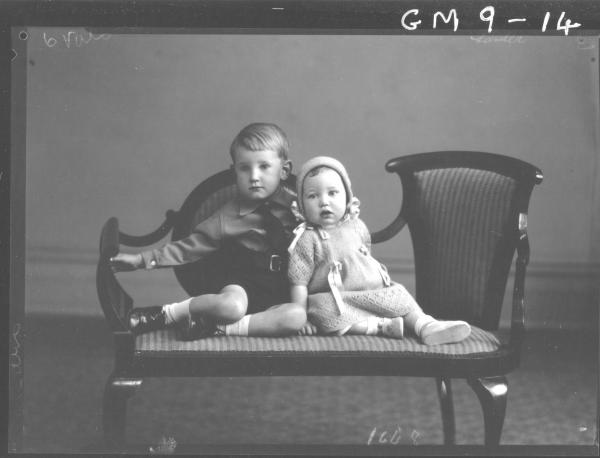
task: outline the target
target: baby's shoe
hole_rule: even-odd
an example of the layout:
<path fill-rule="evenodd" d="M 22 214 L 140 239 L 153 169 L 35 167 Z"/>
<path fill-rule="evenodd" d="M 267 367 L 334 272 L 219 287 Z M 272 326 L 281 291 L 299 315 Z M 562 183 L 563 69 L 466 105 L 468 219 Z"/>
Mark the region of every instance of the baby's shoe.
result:
<path fill-rule="evenodd" d="M 141 334 L 165 328 L 166 327 L 165 320 L 165 314 L 163 310 L 163 306 L 148 306 L 150 307 L 133 308 L 128 315 L 128 325 L 130 330 L 135 334 Z"/>
<path fill-rule="evenodd" d="M 384 318 L 380 323 L 379 331 L 381 335 L 394 338 L 399 339 L 403 338 L 404 334 L 404 321 L 402 317 L 396 317 L 394 318 Z"/>
<path fill-rule="evenodd" d="M 415 324 L 415 332 L 424 344 L 429 345 L 438 345 L 458 342 L 463 340 L 469 336 L 471 331 L 470 325 L 463 321 L 443 321 L 437 320 L 428 314 L 418 318 Z"/>

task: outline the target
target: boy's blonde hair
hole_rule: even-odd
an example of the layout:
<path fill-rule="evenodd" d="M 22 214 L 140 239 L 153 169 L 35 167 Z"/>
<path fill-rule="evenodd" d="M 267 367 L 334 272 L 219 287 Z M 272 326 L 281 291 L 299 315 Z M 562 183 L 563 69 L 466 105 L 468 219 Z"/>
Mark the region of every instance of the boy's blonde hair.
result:
<path fill-rule="evenodd" d="M 243 128 L 234 139 L 230 147 L 230 156 L 235 163 L 235 153 L 240 148 L 252 151 L 271 150 L 276 152 L 281 160 L 288 161 L 289 142 L 286 135 L 281 128 L 274 124 L 270 123 L 252 123 Z"/>

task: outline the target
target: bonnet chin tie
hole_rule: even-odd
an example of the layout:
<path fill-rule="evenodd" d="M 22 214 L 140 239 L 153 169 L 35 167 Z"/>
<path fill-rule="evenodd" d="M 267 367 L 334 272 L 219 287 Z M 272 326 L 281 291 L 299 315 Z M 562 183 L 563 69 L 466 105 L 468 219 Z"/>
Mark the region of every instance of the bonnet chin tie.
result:
<path fill-rule="evenodd" d="M 290 244 L 288 248 L 288 252 L 291 254 L 298 242 L 300 238 L 307 228 L 307 226 L 306 222 L 304 222 L 300 224 L 293 230 L 294 237 Z"/>
<path fill-rule="evenodd" d="M 331 265 L 330 270 L 328 276 L 328 282 L 336 304 L 338 310 L 338 314 L 342 315 L 341 314 L 342 309 L 344 305 L 340 292 L 340 288 L 342 287 L 342 283 L 341 276 L 340 272 L 342 268 L 342 264 L 336 261 Z"/>
<path fill-rule="evenodd" d="M 294 237 L 290 244 L 287 251 L 291 254 L 297 244 L 303 233 L 307 230 L 313 230 L 317 232 L 322 240 L 325 240 L 329 238 L 329 234 L 324 230 L 320 228 L 309 225 L 305 222 L 300 223 L 293 231 Z"/>
<path fill-rule="evenodd" d="M 383 282 L 385 287 L 389 287 L 391 284 L 391 280 L 388 272 L 386 266 L 380 263 L 378 263 L 380 275 L 381 275 Z"/>

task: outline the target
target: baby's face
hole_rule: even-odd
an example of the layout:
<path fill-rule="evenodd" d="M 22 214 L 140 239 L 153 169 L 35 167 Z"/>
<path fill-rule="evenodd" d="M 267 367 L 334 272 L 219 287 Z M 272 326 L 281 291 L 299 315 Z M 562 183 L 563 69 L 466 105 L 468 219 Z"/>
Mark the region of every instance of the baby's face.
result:
<path fill-rule="evenodd" d="M 305 178 L 303 189 L 303 204 L 307 221 L 320 226 L 326 229 L 334 227 L 341 219 L 344 215 L 346 211 L 346 191 L 342 180 L 338 173 L 331 169 L 325 169 L 316 175 Z"/>
<path fill-rule="evenodd" d="M 236 175 L 236 181 L 240 196 L 245 200 L 252 201 L 261 201 L 270 197 L 277 189 L 282 179 L 286 179 L 288 174 L 285 164 L 276 151 L 268 150 L 252 151 L 241 148 L 235 152 L 234 170 Z"/>

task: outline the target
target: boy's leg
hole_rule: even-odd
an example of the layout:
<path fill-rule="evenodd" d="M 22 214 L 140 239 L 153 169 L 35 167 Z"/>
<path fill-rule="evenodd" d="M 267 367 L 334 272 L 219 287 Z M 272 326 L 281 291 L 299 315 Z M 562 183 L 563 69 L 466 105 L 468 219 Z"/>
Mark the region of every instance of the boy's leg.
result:
<path fill-rule="evenodd" d="M 218 294 L 208 294 L 202 295 L 192 298 L 189 304 L 189 314 L 187 319 L 182 321 L 181 325 L 178 326 L 178 338 L 185 340 L 194 340 L 205 337 L 222 334 L 224 326 L 228 326 L 243 325 L 248 303 L 248 299 L 246 291 L 239 285 L 232 284 L 225 286 Z"/>
<path fill-rule="evenodd" d="M 217 294 L 205 294 L 192 298 L 189 304 L 189 313 L 193 319 L 201 317 L 218 324 L 229 324 L 239 321 L 246 313 L 248 302 L 248 297 L 243 287 L 233 284 L 227 285 Z"/>
<path fill-rule="evenodd" d="M 286 303 L 273 306 L 263 311 L 244 316 L 241 320 L 235 323 L 227 325 L 216 326 L 228 335 L 271 336 L 285 336 L 295 334 L 300 331 L 306 322 L 306 310 L 301 306 L 294 303 Z"/>
<path fill-rule="evenodd" d="M 253 314 L 249 322 L 249 327 L 248 331 L 249 335 L 262 336 L 276 336 L 291 335 L 296 333 L 301 330 L 305 323 L 307 318 L 306 311 L 301 305 L 293 303 L 285 303 L 272 306 L 264 311 Z"/>
<path fill-rule="evenodd" d="M 194 320 L 206 327 L 205 323 L 231 323 L 240 320 L 245 314 L 248 302 L 246 293 L 243 288 L 238 285 L 227 285 L 219 293 L 202 295 L 184 300 L 176 303 L 133 309 L 129 316 L 129 326 L 133 332 L 138 334 L 181 324 L 183 328 L 191 328 Z"/>

